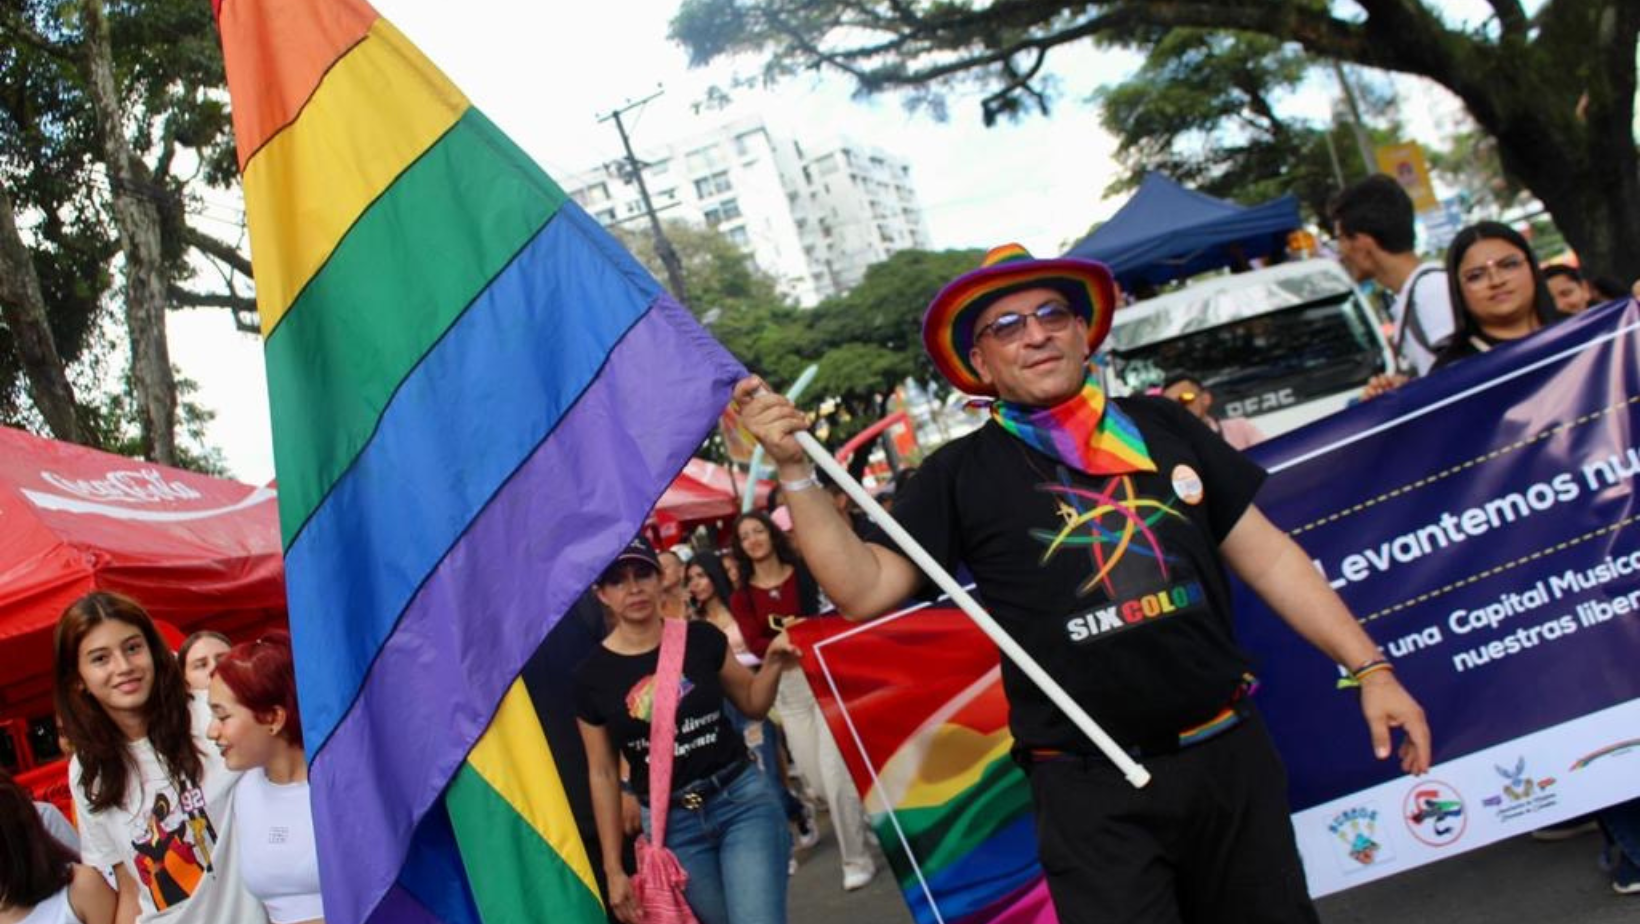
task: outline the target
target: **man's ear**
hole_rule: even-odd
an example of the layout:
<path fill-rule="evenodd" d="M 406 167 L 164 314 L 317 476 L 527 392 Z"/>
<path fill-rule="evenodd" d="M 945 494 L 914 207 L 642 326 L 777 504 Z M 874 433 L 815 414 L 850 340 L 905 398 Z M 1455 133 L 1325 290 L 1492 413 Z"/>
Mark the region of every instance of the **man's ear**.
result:
<path fill-rule="evenodd" d="M 982 382 L 988 385 L 993 384 L 992 378 L 982 352 L 977 345 L 970 348 L 969 359 L 971 364 Z"/>

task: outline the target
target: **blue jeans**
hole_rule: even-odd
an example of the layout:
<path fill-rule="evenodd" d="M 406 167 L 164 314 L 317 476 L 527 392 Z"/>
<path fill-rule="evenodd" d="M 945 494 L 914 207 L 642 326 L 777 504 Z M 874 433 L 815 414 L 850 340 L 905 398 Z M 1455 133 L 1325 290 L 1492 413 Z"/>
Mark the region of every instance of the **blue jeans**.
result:
<path fill-rule="evenodd" d="M 778 725 L 766 719 L 752 720 L 739 711 L 733 704 L 725 700 L 723 710 L 735 730 L 745 739 L 749 730 L 760 726 L 759 744 L 753 745 L 748 739 L 747 747 L 754 761 L 771 782 L 780 800 L 786 819 L 795 822 L 802 817 L 803 807 L 789 789 L 785 780 L 781 776 L 778 752 L 781 732 Z"/>
<path fill-rule="evenodd" d="M 791 850 L 790 833 L 778 799 L 766 775 L 750 768 L 723 790 L 708 798 L 699 809 L 690 810 L 674 803 L 668 811 L 666 844 L 690 877 L 684 895 L 702 924 L 786 924 L 787 864 Z M 644 832 L 652 830 L 649 808 L 642 808 Z"/>
<path fill-rule="evenodd" d="M 1616 844 L 1632 865 L 1640 866 L 1640 799 L 1635 799 L 1599 810 L 1596 814 L 1609 841 Z"/>

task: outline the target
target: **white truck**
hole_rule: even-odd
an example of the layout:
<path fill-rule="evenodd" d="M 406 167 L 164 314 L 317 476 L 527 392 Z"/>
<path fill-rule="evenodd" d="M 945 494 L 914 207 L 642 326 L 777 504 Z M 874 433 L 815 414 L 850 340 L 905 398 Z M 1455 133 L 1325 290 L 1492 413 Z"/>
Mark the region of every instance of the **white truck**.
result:
<path fill-rule="evenodd" d="M 1394 368 L 1393 354 L 1383 332 L 1381 313 L 1369 305 L 1340 266 L 1331 260 L 1311 259 L 1210 279 L 1118 310 L 1104 348 L 1108 356 L 1107 383 L 1113 395 L 1143 393 L 1176 372 L 1189 372 L 1214 394 L 1216 416 L 1249 418 L 1268 436 L 1276 436 L 1334 412 L 1351 403 L 1371 376 Z"/>

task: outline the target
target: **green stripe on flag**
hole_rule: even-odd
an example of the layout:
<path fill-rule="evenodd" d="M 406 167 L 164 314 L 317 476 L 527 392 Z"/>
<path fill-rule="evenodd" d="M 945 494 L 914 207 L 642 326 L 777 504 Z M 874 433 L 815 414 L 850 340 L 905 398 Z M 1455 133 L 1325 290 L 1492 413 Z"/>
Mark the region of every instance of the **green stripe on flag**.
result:
<path fill-rule="evenodd" d="M 363 214 L 300 296 L 265 345 L 283 540 L 286 547 L 370 438 L 395 389 L 474 299 L 555 214 L 566 198 L 562 190 L 477 110 L 470 110 Z"/>
<path fill-rule="evenodd" d="M 471 765 L 464 762 L 444 797 L 467 871 L 470 887 L 485 924 L 533 924 L 544 920 L 559 924 L 604 924 L 607 920 L 602 903 L 568 865 Z"/>

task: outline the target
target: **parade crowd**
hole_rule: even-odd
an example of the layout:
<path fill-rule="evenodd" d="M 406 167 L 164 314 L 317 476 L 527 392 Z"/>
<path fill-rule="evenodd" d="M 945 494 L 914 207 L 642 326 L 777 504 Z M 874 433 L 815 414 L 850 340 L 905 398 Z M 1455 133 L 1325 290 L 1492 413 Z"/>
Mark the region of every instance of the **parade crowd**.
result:
<path fill-rule="evenodd" d="M 1428 770 L 1436 748 L 1422 710 L 1389 661 L 1300 549 L 1255 503 L 1266 472 L 1239 451 L 1262 437 L 1248 422 L 1217 418 L 1208 384 L 1178 368 L 1153 395 L 1109 397 L 1090 360 L 1109 330 L 1119 297 L 1104 266 L 1073 258 L 1038 259 L 1009 244 L 945 287 L 927 309 L 922 339 L 936 367 L 955 389 L 989 399 L 987 425 L 934 451 L 894 492 L 894 517 L 944 567 L 969 573 L 994 617 L 1155 781 L 1139 790 L 1017 665 L 1002 662 L 1016 761 L 1030 779 L 1041 862 L 1059 921 L 1220 924 L 1316 922 L 1289 819 L 1284 772 L 1258 712 L 1253 660 L 1233 632 L 1230 575 L 1236 575 L 1297 633 L 1339 665 L 1358 694 L 1371 749 L 1413 775 Z M 659 922 L 656 870 L 682 869 L 685 909 L 703 924 L 784 924 L 789 875 L 820 834 L 815 811 L 823 805 L 839 846 L 841 889 L 861 889 L 878 873 L 867 816 L 787 632 L 796 619 L 866 619 L 938 593 L 903 552 L 816 473 L 793 435 L 809 425 L 804 413 L 753 377 L 736 386 L 734 403 L 778 471 L 776 509 L 740 515 L 721 549 L 697 543 L 659 552 L 640 536 L 599 575 L 590 592 L 604 611 L 606 636 L 574 674 L 575 710 L 585 751 L 608 912 L 621 923 Z M 140 601 L 96 591 L 63 612 L 55 634 L 55 705 L 66 749 L 76 824 L 0 778 L 0 924 L 318 922 L 324 918 L 289 635 L 278 632 L 238 644 L 206 631 L 171 652 Z M 1416 256 L 1411 202 L 1392 178 L 1375 176 L 1340 193 L 1329 216 L 1341 261 L 1355 279 L 1392 292 L 1393 348 L 1402 361 L 1365 387 L 1368 400 L 1534 333 L 1623 292 L 1570 266 L 1544 266 L 1521 233 L 1484 220 L 1459 232 L 1440 263 Z M 1633 802 L 1582 820 L 1604 831 L 1603 863 L 1618 893 L 1640 894 L 1640 811 Z M 1053 541 L 1092 503 L 1133 521 L 1127 552 L 1096 560 Z M 1163 592 L 1183 605 L 1134 621 L 1103 619 L 1107 608 Z"/>

